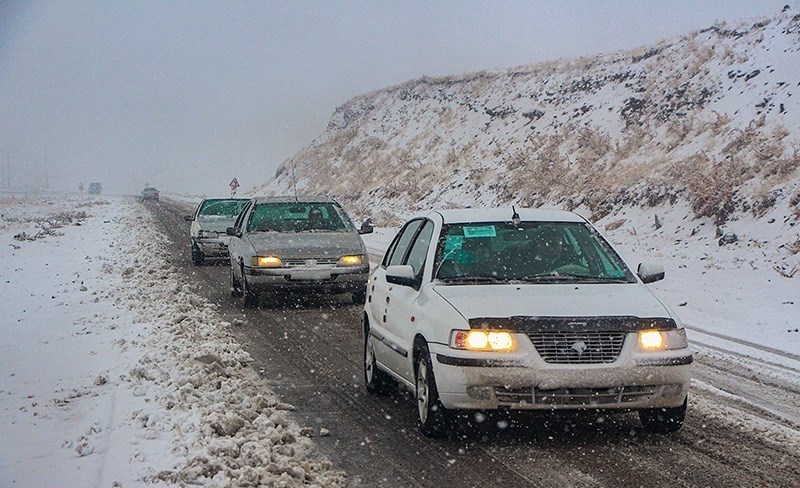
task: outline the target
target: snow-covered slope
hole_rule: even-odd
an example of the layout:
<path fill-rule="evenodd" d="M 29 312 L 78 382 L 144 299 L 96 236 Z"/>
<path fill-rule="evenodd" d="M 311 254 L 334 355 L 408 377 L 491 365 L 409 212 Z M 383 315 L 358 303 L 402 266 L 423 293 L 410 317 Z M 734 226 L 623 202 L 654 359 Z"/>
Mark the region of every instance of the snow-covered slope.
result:
<path fill-rule="evenodd" d="M 800 213 L 800 14 L 794 9 L 787 9 L 773 17 L 733 26 L 722 23 L 691 34 L 631 51 L 444 78 L 423 78 L 356 97 L 337 109 L 324 133 L 279 168 L 274 178 L 253 189 L 252 193 L 291 193 L 295 173 L 299 192 L 332 194 L 358 216 L 380 214 L 391 225 L 394 216 L 404 216 L 418 208 L 488 205 L 553 205 L 569 209 L 582 209 L 597 220 L 626 206 L 654 207 L 684 201 L 692 218 L 705 217 L 718 226 L 747 215 L 757 219 L 783 201 L 786 222 L 797 222 Z M 800 247 L 794 233 L 788 231 L 777 245 Z"/>

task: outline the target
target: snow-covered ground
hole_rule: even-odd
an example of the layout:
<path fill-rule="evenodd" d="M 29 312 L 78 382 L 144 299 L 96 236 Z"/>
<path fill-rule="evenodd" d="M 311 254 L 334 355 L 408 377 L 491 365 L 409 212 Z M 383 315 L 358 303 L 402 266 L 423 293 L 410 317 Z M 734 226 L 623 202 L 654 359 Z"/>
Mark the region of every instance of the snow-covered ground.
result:
<path fill-rule="evenodd" d="M 215 307 L 194 293 L 165 258 L 166 252 L 149 212 L 132 198 L 57 196 L 44 197 L 0 195 L 0 312 L 4 316 L 0 324 L 0 427 L 4 440 L 0 445 L 0 486 L 34 487 L 55 486 L 112 486 L 198 484 L 213 486 L 344 486 L 345 475 L 314 455 L 313 437 L 327 432 L 299 426 L 292 418 L 293 406 L 280 402 L 249 365 L 253 360 L 232 338 L 228 330 L 237 325 L 220 321 Z"/>

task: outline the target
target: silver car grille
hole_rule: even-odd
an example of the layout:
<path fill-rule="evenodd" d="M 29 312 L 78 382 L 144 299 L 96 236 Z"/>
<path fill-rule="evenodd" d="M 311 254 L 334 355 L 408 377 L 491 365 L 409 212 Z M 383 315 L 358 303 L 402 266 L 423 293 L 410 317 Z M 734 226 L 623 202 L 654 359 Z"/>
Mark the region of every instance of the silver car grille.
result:
<path fill-rule="evenodd" d="M 334 266 L 338 263 L 338 258 L 332 257 L 322 257 L 320 258 L 283 259 L 283 263 L 284 267 L 294 268 L 297 267 L 308 267 L 323 266 L 327 267 Z"/>
<path fill-rule="evenodd" d="M 631 403 L 649 399 L 659 394 L 660 386 L 651 385 L 637 386 L 611 387 L 607 388 L 573 388 L 541 389 L 528 387 L 522 388 L 508 388 L 501 386 L 495 387 L 495 393 L 498 403 L 521 404 L 556 405 L 582 406 L 609 405 Z"/>
<path fill-rule="evenodd" d="M 529 336 L 538 353 L 547 363 L 562 364 L 583 364 L 610 363 L 615 361 L 619 355 L 627 332 L 562 331 L 529 333 Z"/>

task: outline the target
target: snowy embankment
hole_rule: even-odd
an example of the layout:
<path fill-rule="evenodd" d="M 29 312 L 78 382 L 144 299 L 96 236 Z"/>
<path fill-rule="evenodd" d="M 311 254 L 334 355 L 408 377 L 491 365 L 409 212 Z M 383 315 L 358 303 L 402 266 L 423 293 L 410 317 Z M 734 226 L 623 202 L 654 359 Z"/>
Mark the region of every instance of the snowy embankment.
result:
<path fill-rule="evenodd" d="M 0 243 L 2 306 L 0 361 L 0 425 L 5 439 L 0 448 L 0 486 L 106 486 L 204 484 L 211 486 L 344 486 L 345 475 L 314 455 L 314 429 L 302 427 L 292 420 L 292 406 L 279 401 L 250 366 L 251 358 L 229 334 L 230 324 L 221 321 L 214 306 L 194 293 L 165 258 L 165 248 L 148 211 L 132 199 L 1 196 L 0 201 Z"/>

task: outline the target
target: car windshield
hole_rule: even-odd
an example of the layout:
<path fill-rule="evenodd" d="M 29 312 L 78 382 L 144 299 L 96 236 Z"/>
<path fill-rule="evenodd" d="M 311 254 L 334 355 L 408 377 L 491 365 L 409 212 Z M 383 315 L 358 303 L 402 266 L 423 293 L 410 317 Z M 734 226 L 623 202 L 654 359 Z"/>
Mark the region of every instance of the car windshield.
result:
<path fill-rule="evenodd" d="M 516 226 L 506 222 L 452 224 L 444 226 L 438 245 L 436 263 L 436 278 L 451 283 L 489 283 L 509 281 L 519 281 L 535 283 L 591 282 L 635 282 L 634 276 L 609 244 L 591 227 L 583 223 L 559 222 L 523 222 Z"/>
<path fill-rule="evenodd" d="M 336 203 L 258 203 L 254 208 L 247 226 L 247 232 L 347 232 L 354 231 L 354 226 L 343 210 Z"/>
<path fill-rule="evenodd" d="M 214 200 L 208 200 L 204 201 L 200 209 L 199 216 L 205 219 L 228 218 L 234 218 L 237 216 L 248 201 L 247 199 L 216 199 Z"/>

